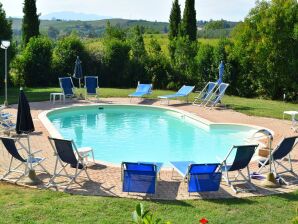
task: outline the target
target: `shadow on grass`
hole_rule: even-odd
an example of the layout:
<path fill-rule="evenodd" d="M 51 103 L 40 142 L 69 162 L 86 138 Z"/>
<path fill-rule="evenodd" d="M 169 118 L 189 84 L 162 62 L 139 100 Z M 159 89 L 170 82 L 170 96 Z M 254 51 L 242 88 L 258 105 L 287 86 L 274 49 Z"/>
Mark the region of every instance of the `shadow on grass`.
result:
<path fill-rule="evenodd" d="M 238 111 L 249 111 L 258 110 L 255 108 L 246 106 L 236 105 L 227 104 L 226 107 L 228 109 L 230 109 Z"/>

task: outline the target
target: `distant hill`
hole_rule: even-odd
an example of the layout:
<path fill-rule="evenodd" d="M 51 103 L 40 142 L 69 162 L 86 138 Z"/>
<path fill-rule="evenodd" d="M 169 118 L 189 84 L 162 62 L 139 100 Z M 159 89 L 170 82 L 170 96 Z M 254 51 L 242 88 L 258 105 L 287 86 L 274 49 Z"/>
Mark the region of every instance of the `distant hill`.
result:
<path fill-rule="evenodd" d="M 76 32 L 80 37 L 85 38 L 97 38 L 102 36 L 105 31 L 107 21 L 110 21 L 111 26 L 117 26 L 123 29 L 127 29 L 132 27 L 138 25 L 142 27 L 145 33 L 150 34 L 156 34 L 158 33 L 163 34 L 168 33 L 169 27 L 169 23 L 165 22 L 154 22 L 143 20 L 137 20 L 119 19 L 115 18 L 89 21 L 75 20 L 65 20 L 55 18 L 57 19 L 51 19 L 45 20 L 41 19 L 40 28 L 40 32 L 45 35 L 48 35 L 51 39 L 56 39 L 62 36 L 68 35 L 73 32 Z M 198 27 L 198 37 L 203 38 L 214 38 L 229 37 L 232 30 L 238 23 L 224 20 L 214 21 L 198 21 L 197 25 Z M 21 32 L 22 18 L 11 18 L 12 22 L 12 27 L 13 31 L 14 39 L 18 41 L 21 39 Z M 83 18 L 83 14 L 78 13 L 77 16 L 81 15 Z"/>
<path fill-rule="evenodd" d="M 79 36 L 84 37 L 101 37 L 105 30 L 106 25 L 108 20 L 112 26 L 117 26 L 121 28 L 126 29 L 138 25 L 144 28 L 145 33 L 167 33 L 169 24 L 165 22 L 153 22 L 142 20 L 115 19 L 107 19 L 91 21 L 81 21 L 65 20 L 58 19 L 54 20 L 41 20 L 40 25 L 40 32 L 43 34 L 48 35 L 55 40 L 57 37 L 70 34 L 72 32 L 76 32 Z M 20 40 L 21 32 L 22 19 L 18 18 L 11 18 L 12 22 L 12 27 L 15 40 Z"/>
<path fill-rule="evenodd" d="M 41 15 L 40 19 L 43 20 L 57 20 L 55 19 L 64 20 L 72 20 L 79 21 L 77 20 L 84 21 L 90 21 L 106 19 L 110 19 L 112 17 L 105 16 L 101 16 L 96 14 L 92 14 L 80 13 L 68 11 L 64 11 L 62 12 L 58 12 L 50 13 L 45 15 Z"/>

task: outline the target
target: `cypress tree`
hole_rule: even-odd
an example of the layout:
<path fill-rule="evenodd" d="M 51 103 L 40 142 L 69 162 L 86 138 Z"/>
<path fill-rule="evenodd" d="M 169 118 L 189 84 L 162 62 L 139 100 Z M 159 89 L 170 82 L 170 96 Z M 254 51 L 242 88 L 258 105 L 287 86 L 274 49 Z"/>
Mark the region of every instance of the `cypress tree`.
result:
<path fill-rule="evenodd" d="M 11 42 L 12 36 L 12 21 L 11 21 L 6 18 L 6 14 L 0 1 L 0 43 L 2 39 L 3 40 L 10 40 Z M 3 80 L 2 71 L 4 71 L 5 67 L 4 53 L 3 52 L 1 48 L 0 50 L 0 69 L 1 73 L 0 80 L 1 82 Z M 9 59 L 12 58 L 14 53 L 13 48 L 13 46 L 11 46 L 8 50 L 8 62 L 12 61 Z"/>
<path fill-rule="evenodd" d="M 23 44 L 26 45 L 31 37 L 34 37 L 39 35 L 39 27 L 40 23 L 39 19 L 39 15 L 37 15 L 36 0 L 25 0 L 23 10 L 24 15 L 23 19 L 22 28 L 22 36 Z"/>
<path fill-rule="evenodd" d="M 6 14 L 4 10 L 3 11 L 3 6 L 1 2 L 0 3 L 0 28 L 1 26 L 0 33 L 0 40 L 11 40 L 12 36 L 12 28 L 11 30 L 12 25 L 11 21 L 7 20 L 6 18 Z"/>
<path fill-rule="evenodd" d="M 179 28 L 181 21 L 181 11 L 180 7 L 179 2 L 178 0 L 174 0 L 171 11 L 170 15 L 169 24 L 170 22 L 169 29 L 169 39 L 171 40 L 178 36 L 179 32 Z"/>
<path fill-rule="evenodd" d="M 195 4 L 195 0 L 186 0 L 185 5 L 182 22 L 181 29 L 181 34 L 184 36 L 188 36 L 191 41 L 195 41 L 197 37 L 197 26 L 196 15 Z"/>

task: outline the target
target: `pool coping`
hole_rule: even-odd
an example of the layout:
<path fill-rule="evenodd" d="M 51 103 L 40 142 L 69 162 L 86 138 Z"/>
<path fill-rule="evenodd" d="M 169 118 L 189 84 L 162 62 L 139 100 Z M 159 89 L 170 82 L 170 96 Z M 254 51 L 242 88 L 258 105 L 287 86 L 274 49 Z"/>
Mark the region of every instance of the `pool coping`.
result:
<path fill-rule="evenodd" d="M 142 107 L 162 109 L 179 113 L 183 116 L 186 116 L 192 119 L 202 123 L 205 125 L 209 126 L 209 127 L 213 125 L 230 125 L 250 127 L 252 128 L 262 130 L 260 129 L 265 129 L 271 132 L 274 137 L 274 133 L 275 134 L 273 130 L 260 126 L 253 125 L 241 123 L 231 123 L 233 122 L 227 123 L 222 123 L 212 122 L 206 119 L 202 118 L 195 114 L 188 112 L 184 110 L 177 109 L 164 106 L 150 105 L 146 105 L 122 103 L 113 104 L 103 103 L 92 103 L 87 105 L 78 103 L 78 104 L 66 106 L 61 107 L 49 110 L 46 110 L 38 114 L 38 118 L 47 130 L 48 131 L 50 136 L 56 138 L 63 138 L 63 137 L 48 118 L 47 115 L 52 112 L 77 107 L 81 107 L 104 106 L 129 106 Z M 95 160 L 95 163 L 101 164 L 107 166 L 113 167 L 117 167 L 117 168 L 121 167 L 121 164 L 117 164 L 105 161 L 99 160 Z M 162 170 L 172 170 L 172 168 L 170 167 L 162 167 Z M 258 144 L 262 144 L 262 143 L 256 140 L 255 140 Z"/>

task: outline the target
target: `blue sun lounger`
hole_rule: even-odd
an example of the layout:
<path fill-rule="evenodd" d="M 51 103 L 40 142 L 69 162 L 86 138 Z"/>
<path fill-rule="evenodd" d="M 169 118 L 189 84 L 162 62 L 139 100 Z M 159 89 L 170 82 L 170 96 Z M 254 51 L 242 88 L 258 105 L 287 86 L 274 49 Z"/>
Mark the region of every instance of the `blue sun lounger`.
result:
<path fill-rule="evenodd" d="M 182 97 L 186 97 L 187 99 L 187 104 L 188 102 L 188 97 L 190 93 L 194 90 L 195 86 L 189 86 L 183 85 L 178 91 L 177 93 L 169 95 L 159 96 L 158 97 L 158 98 L 167 100 L 169 105 L 169 103 L 170 99 Z"/>
<path fill-rule="evenodd" d="M 196 164 L 191 161 L 180 161 L 176 162 L 170 162 L 174 168 L 172 170 L 176 170 L 179 174 L 183 176 L 184 180 L 187 179 L 188 187 L 188 191 L 189 193 L 196 192 L 201 192 L 218 191 L 220 185 L 222 174 L 219 170 L 220 168 L 220 163 L 200 164 Z"/>
<path fill-rule="evenodd" d="M 146 95 L 150 95 L 152 92 L 152 86 L 154 85 L 150 84 L 138 84 L 137 88 L 135 92 L 129 95 L 129 98 L 130 96 L 132 100 L 133 97 L 137 98 L 141 98 Z"/>
<path fill-rule="evenodd" d="M 74 86 L 73 82 L 71 78 L 72 77 L 63 77 L 59 78 L 59 83 L 61 88 L 65 98 L 66 97 L 72 98 L 74 95 L 74 90 L 73 92 Z"/>
<path fill-rule="evenodd" d="M 205 104 L 203 103 L 206 103 L 212 94 L 216 87 L 218 83 L 216 82 L 208 82 L 206 86 L 204 87 L 202 91 L 201 90 L 196 98 L 195 96 L 195 99 L 193 103 L 194 104 L 201 106 Z"/>
<path fill-rule="evenodd" d="M 123 162 L 121 165 L 121 175 L 123 184 L 122 187 L 123 192 L 135 192 L 140 193 L 155 194 L 156 188 L 158 169 L 156 164 L 143 163 L 139 163 Z"/>
<path fill-rule="evenodd" d="M 85 95 L 85 99 L 87 99 L 87 96 L 95 96 L 96 98 L 98 97 L 97 94 L 97 89 L 99 89 L 98 82 L 98 77 L 96 76 L 86 76 L 84 77 L 85 81 L 85 91 L 86 89 Z"/>

